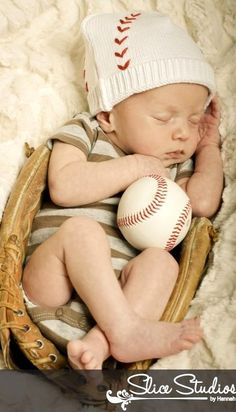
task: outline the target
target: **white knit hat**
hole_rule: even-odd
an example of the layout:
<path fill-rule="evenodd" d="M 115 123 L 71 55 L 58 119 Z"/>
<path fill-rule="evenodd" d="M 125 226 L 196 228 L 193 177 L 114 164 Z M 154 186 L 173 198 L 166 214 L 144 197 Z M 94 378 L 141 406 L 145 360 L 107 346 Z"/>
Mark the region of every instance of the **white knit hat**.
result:
<path fill-rule="evenodd" d="M 88 94 L 88 102 L 91 114 L 94 115 L 101 111 L 110 111 L 114 105 L 134 94 L 164 85 L 176 83 L 194 83 L 206 86 L 209 90 L 209 102 L 215 92 L 215 84 L 213 70 L 204 58 L 199 48 L 185 30 L 173 23 L 168 16 L 155 12 L 131 12 L 126 15 L 121 13 L 91 15 L 85 18 L 82 24 L 82 29 L 85 40 L 85 78 Z"/>

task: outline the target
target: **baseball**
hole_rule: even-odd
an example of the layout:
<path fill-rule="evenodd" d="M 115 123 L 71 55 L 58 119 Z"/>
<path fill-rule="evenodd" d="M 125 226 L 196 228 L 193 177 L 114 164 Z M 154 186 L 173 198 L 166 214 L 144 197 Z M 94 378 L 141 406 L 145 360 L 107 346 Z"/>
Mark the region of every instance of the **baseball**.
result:
<path fill-rule="evenodd" d="M 151 175 L 142 178 L 130 185 L 123 194 L 119 203 L 117 215 L 117 220 L 118 226 L 126 240 L 137 249 L 142 250 L 151 247 L 159 247 L 169 251 L 182 241 L 186 235 L 190 226 L 192 214 L 192 210 L 190 201 L 187 195 L 176 183 L 169 179 L 158 175 Z"/>

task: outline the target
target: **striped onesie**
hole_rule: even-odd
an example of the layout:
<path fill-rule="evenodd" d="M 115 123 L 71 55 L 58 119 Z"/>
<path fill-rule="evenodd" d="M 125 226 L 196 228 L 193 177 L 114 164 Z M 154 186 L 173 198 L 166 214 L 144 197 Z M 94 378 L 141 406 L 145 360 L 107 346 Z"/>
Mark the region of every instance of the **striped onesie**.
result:
<path fill-rule="evenodd" d="M 117 226 L 116 219 L 116 214 L 119 201 L 122 193 L 119 193 L 110 198 L 90 204 L 77 207 L 65 208 L 57 206 L 50 201 L 45 201 L 41 209 L 34 218 L 31 235 L 28 245 L 27 254 L 27 260 L 35 249 L 40 244 L 53 234 L 64 221 L 70 217 L 75 216 L 86 216 L 94 219 L 101 224 L 107 235 L 111 250 L 112 266 L 118 278 L 124 267 L 130 259 L 136 256 L 139 252 L 131 246 L 128 243 L 123 237 Z M 86 156 L 88 161 L 93 162 L 99 162 L 121 157 L 126 155 L 123 151 L 112 143 L 100 127 L 96 119 L 88 113 L 79 113 L 56 132 L 47 142 L 48 147 L 52 149 L 54 139 L 78 147 Z M 183 163 L 174 165 L 170 169 L 170 179 L 175 180 L 185 177 L 189 177 L 193 172 L 193 161 L 190 159 Z M 49 311 L 46 312 L 38 308 L 33 311 L 39 316 L 40 322 L 43 318 L 42 312 L 48 313 L 48 319 L 52 319 L 52 315 L 49 316 Z M 67 304 L 76 312 L 76 305 L 72 297 L 72 303 Z M 29 311 L 34 319 L 34 317 L 31 312 L 31 304 L 28 302 Z M 70 313 L 66 322 L 70 324 L 69 318 L 74 314 Z M 68 339 L 76 338 L 74 336 L 68 335 Z M 47 319 L 47 314 L 43 320 Z M 65 333 L 66 338 L 67 340 L 67 333 Z M 32 308 L 36 306 L 32 304 Z"/>

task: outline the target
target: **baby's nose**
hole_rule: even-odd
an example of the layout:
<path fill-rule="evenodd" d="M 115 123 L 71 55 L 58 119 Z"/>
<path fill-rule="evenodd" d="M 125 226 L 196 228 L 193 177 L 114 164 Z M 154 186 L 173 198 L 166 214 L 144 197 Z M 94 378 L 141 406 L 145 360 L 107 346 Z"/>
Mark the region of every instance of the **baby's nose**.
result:
<path fill-rule="evenodd" d="M 173 133 L 173 139 L 179 139 L 184 141 L 188 139 L 190 134 L 189 127 L 187 121 L 181 120 L 175 126 Z"/>

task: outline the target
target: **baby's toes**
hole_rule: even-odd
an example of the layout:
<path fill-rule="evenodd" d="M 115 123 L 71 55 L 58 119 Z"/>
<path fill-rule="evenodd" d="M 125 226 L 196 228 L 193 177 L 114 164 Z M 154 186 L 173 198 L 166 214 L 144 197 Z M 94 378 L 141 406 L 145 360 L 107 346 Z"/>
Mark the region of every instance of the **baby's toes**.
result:
<path fill-rule="evenodd" d="M 68 355 L 72 358 L 78 358 L 80 354 L 80 346 L 78 345 L 78 341 L 77 341 L 73 340 L 75 341 L 70 341 L 67 345 L 67 349 Z"/>
<path fill-rule="evenodd" d="M 185 339 L 187 340 L 183 339 L 181 342 L 181 346 L 180 351 L 186 350 L 190 350 L 193 347 L 194 343 L 189 340 Z"/>
<path fill-rule="evenodd" d="M 190 332 L 192 331 L 188 331 L 182 335 L 182 338 L 190 342 L 195 343 L 199 342 L 202 338 L 202 336 L 197 333 L 193 332 L 195 331 Z"/>
<path fill-rule="evenodd" d="M 101 369 L 101 365 L 100 364 L 100 368 L 97 361 L 95 358 L 92 358 L 86 365 L 86 369 L 94 370 L 99 369 Z"/>
<path fill-rule="evenodd" d="M 94 357 L 93 353 L 89 350 L 86 350 L 82 353 L 81 358 L 81 362 L 85 364 L 87 364 L 91 362 L 94 358 Z"/>
<path fill-rule="evenodd" d="M 82 354 L 81 359 L 82 364 L 83 362 L 84 368 L 85 369 L 89 370 L 96 369 L 101 369 L 102 364 L 100 366 L 97 360 L 92 351 L 88 350 L 87 350 Z"/>
<path fill-rule="evenodd" d="M 192 319 L 187 319 L 182 321 L 181 324 L 182 322 L 182 327 L 189 328 L 193 327 L 194 328 L 200 328 L 200 319 L 198 318 L 190 318 Z"/>
<path fill-rule="evenodd" d="M 197 320 L 193 319 L 191 320 L 186 322 L 185 320 L 182 324 L 182 329 L 181 327 L 182 333 L 187 333 L 201 337 L 202 337 L 203 333 L 202 329 L 200 325 L 200 320 Z"/>

